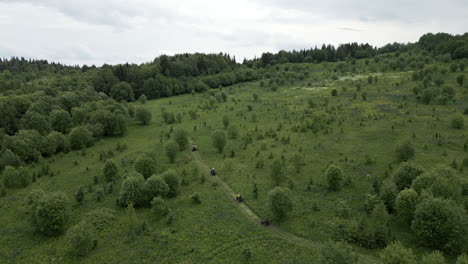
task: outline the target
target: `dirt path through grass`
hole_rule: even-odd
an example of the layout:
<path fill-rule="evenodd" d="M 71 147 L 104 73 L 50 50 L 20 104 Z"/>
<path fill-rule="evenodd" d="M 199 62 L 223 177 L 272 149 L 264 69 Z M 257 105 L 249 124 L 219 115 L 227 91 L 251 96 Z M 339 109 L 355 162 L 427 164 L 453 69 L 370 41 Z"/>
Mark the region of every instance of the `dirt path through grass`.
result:
<path fill-rule="evenodd" d="M 216 176 L 210 176 L 218 182 L 222 188 L 228 199 L 232 200 L 234 205 L 254 224 L 261 226 L 260 222 L 261 218 L 257 215 L 249 208 L 245 202 L 239 203 L 235 201 L 236 193 L 232 190 L 230 186 L 223 181 L 220 177 Z M 321 243 L 312 241 L 295 235 L 286 231 L 285 231 L 274 225 L 270 224 L 269 226 L 264 226 L 264 228 L 273 234 L 281 238 L 293 243 L 309 248 L 315 249 L 319 249 L 322 245 Z M 203 161 L 198 151 L 193 151 L 192 154 L 194 160 L 202 170 L 202 173 L 207 173 L 210 171 L 210 167 Z M 381 263 L 376 257 L 360 254 L 359 255 L 360 259 L 360 263 Z M 190 140 L 191 144 L 196 144 L 191 138 Z"/>

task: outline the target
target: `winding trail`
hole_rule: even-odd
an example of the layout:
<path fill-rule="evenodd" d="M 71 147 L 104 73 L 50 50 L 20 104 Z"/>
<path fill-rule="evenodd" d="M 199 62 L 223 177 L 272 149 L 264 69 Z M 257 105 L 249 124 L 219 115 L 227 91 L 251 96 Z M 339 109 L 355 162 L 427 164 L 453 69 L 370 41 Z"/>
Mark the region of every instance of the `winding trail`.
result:
<path fill-rule="evenodd" d="M 234 198 L 236 194 L 227 183 L 224 182 L 221 178 L 217 176 L 209 176 L 215 179 L 219 183 L 222 188 L 228 199 L 234 201 L 233 203 L 244 215 L 247 218 L 254 224 L 263 227 L 271 233 L 277 236 L 290 242 L 295 243 L 302 246 L 313 249 L 319 249 L 322 247 L 322 243 L 313 241 L 297 236 L 282 229 L 274 225 L 264 226 L 260 224 L 261 218 L 252 211 L 244 202 L 242 203 L 235 202 Z M 210 167 L 203 161 L 198 151 L 192 151 L 192 155 L 194 158 L 194 160 L 203 171 L 208 172 L 210 171 Z M 378 258 L 371 256 L 358 253 L 359 257 L 359 263 L 381 263 Z M 194 140 L 189 137 L 191 144 L 195 144 Z"/>

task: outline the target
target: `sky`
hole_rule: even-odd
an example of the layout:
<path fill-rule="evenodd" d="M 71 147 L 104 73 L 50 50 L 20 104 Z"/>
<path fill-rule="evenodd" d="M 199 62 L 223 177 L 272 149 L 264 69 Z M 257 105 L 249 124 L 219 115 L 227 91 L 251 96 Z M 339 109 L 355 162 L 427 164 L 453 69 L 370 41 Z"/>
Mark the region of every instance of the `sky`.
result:
<path fill-rule="evenodd" d="M 264 52 L 309 48 L 327 43 L 335 45 L 351 42 L 368 43 L 379 47 L 391 42 L 416 42 L 422 34 L 444 32 L 461 35 L 467 31 L 468 19 L 468 1 L 464 0 L 405 0 L 324 0 L 320 1 L 308 0 L 132 0 L 0 0 L 0 57 L 7 58 L 14 56 L 38 59 L 45 59 L 70 65 L 93 65 L 148 62 L 163 54 L 190 53 L 198 52 L 209 53 L 228 53 L 235 56 L 238 62 L 260 56 Z"/>

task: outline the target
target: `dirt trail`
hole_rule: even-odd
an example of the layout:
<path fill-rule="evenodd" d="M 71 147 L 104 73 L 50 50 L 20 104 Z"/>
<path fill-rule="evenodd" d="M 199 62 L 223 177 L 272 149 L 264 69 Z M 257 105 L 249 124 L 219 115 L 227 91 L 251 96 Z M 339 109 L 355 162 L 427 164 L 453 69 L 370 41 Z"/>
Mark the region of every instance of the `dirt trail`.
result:
<path fill-rule="evenodd" d="M 236 192 L 233 191 L 230 186 L 223 181 L 220 177 L 216 176 L 209 176 L 215 179 L 223 189 L 224 192 L 228 198 L 233 201 L 233 205 L 235 205 L 252 223 L 263 227 L 270 232 L 275 235 L 290 242 L 309 248 L 315 249 L 319 249 L 322 245 L 321 243 L 313 241 L 300 237 L 281 229 L 275 225 L 263 226 L 260 224 L 261 218 L 257 215 L 244 203 L 239 203 L 235 201 Z M 191 153 L 194 158 L 194 160 L 202 170 L 202 174 L 204 172 L 208 173 L 210 170 L 210 168 L 201 158 L 199 151 L 195 151 Z M 360 263 L 381 263 L 378 259 L 372 256 L 365 255 L 359 254 L 360 259 Z M 190 138 L 191 143 L 195 144 L 193 140 Z"/>

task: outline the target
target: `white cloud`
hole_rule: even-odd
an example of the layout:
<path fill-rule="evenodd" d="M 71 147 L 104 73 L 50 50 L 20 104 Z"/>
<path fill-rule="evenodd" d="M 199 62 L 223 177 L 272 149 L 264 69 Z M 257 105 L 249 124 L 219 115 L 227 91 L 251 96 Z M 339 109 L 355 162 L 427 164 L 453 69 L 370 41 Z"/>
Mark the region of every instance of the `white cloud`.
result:
<path fill-rule="evenodd" d="M 68 0 L 0 0 L 0 30 L 2 37 L 0 48 L 0 57 L 21 56 L 54 60 L 69 64 L 138 63 L 152 61 L 157 55 L 190 52 L 226 52 L 235 55 L 239 62 L 245 57 L 251 58 L 267 51 L 308 48 L 323 43 L 367 42 L 374 45 L 380 45 L 396 41 L 403 42 L 416 41 L 423 33 L 434 32 L 464 33 L 468 18 L 464 15 L 468 9 L 468 4 L 461 0 L 435 1 L 409 1 L 357 0 L 353 1 L 337 0 L 317 1 L 295 0 L 239 0 L 235 1 L 213 0 L 127 0 L 72 1 Z"/>

